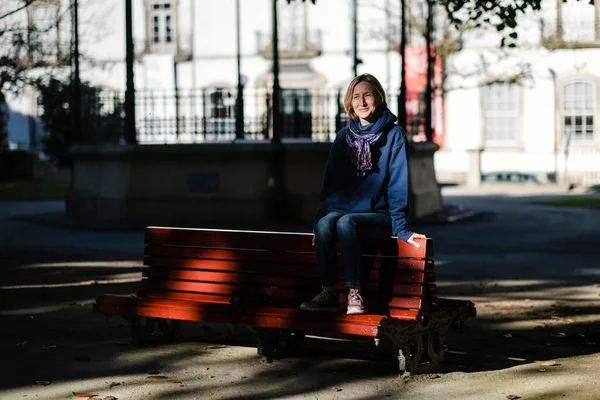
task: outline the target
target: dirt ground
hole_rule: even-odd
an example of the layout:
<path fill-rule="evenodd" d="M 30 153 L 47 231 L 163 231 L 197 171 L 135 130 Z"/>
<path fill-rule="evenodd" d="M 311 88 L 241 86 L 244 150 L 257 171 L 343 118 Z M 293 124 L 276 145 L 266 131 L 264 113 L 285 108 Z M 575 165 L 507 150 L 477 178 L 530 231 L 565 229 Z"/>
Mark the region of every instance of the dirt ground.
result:
<path fill-rule="evenodd" d="M 104 293 L 135 293 L 142 272 L 140 232 L 91 232 L 45 226 L 24 221 L 0 203 L 0 311 L 0 351 L 3 369 L 0 375 L 0 399 L 67 399 L 86 394 L 99 398 L 138 399 L 439 399 L 578 399 L 600 399 L 597 369 L 600 365 L 600 210 L 566 210 L 530 204 L 539 197 L 554 196 L 558 193 L 528 193 L 510 196 L 494 193 L 476 194 L 457 190 L 446 195 L 446 200 L 480 212 L 482 217 L 454 224 L 418 227 L 435 240 L 439 296 L 472 299 L 479 313 L 462 329 L 455 330 L 449 339 L 447 359 L 440 372 L 402 379 L 391 365 L 375 358 L 371 341 L 308 336 L 303 354 L 266 364 L 257 356 L 253 337 L 245 328 L 183 323 L 183 336 L 178 343 L 138 349 L 130 343 L 128 323 L 118 317 L 106 319 L 91 312 L 92 299 Z"/>

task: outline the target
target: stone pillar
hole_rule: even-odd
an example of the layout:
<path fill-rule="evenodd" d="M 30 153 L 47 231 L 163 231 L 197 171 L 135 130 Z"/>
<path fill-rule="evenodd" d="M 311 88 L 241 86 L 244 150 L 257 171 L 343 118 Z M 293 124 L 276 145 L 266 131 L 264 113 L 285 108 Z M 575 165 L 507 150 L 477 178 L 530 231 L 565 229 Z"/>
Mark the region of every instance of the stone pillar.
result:
<path fill-rule="evenodd" d="M 443 209 L 443 204 L 440 187 L 437 181 L 434 166 L 434 153 L 439 150 L 439 146 L 433 142 L 412 142 L 409 146 L 410 186 L 409 190 L 410 194 L 410 218 L 413 222 L 428 216 L 441 212 Z"/>
<path fill-rule="evenodd" d="M 468 169 L 467 174 L 467 186 L 472 187 L 476 187 L 480 186 L 481 182 L 481 154 L 484 150 L 480 148 L 475 149 L 471 149 L 467 150 L 469 161 Z"/>

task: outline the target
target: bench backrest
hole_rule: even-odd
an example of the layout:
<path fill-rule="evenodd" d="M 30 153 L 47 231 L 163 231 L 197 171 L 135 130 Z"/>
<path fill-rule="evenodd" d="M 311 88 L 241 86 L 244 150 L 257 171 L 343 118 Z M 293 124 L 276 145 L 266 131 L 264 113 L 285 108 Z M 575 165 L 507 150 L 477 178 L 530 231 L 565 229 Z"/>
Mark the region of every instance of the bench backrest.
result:
<path fill-rule="evenodd" d="M 147 227 L 145 233 L 145 266 L 140 295 L 148 297 L 186 299 L 206 302 L 227 303 L 238 300 L 242 303 L 268 304 L 273 306 L 296 308 L 304 301 L 311 298 L 320 290 L 319 271 L 314 248 L 311 244 L 312 234 L 299 233 L 217 230 L 159 227 Z M 419 240 L 422 247 L 418 248 L 392 237 L 388 242 L 380 244 L 364 261 L 373 263 L 368 283 L 363 289 L 368 309 L 380 313 L 388 313 L 393 317 L 413 319 L 417 316 L 419 310 L 436 305 L 432 239 Z M 345 302 L 346 297 L 341 286 L 340 301 Z"/>

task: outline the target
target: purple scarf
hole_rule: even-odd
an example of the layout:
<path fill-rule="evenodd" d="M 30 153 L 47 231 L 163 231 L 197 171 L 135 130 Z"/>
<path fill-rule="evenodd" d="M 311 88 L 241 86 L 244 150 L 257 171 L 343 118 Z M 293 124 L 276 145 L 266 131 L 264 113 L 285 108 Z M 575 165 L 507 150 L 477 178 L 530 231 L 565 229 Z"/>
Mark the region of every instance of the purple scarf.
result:
<path fill-rule="evenodd" d="M 349 120 L 346 127 L 346 139 L 349 150 L 349 160 L 357 167 L 357 175 L 365 176 L 367 172 L 372 169 L 371 146 L 378 142 L 384 132 L 384 131 L 380 125 L 376 123 L 369 126 L 368 130 L 361 130 L 358 121 Z M 370 132 L 375 131 L 374 134 Z"/>

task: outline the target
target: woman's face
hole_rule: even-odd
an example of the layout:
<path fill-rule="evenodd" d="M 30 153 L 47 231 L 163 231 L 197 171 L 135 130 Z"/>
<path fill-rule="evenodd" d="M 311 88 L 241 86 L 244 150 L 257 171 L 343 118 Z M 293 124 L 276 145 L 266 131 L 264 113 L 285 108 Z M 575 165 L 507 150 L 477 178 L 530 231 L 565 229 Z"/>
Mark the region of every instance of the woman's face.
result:
<path fill-rule="evenodd" d="M 361 82 L 356 85 L 353 91 L 352 106 L 354 111 L 359 118 L 361 124 L 364 125 L 373 122 L 377 106 L 377 102 L 373 88 L 371 84 L 367 82 Z"/>

